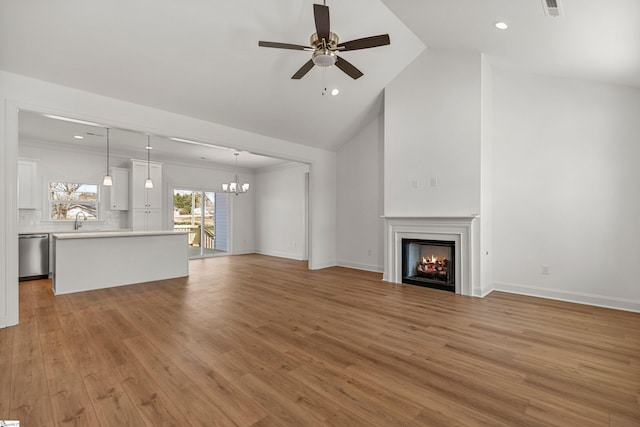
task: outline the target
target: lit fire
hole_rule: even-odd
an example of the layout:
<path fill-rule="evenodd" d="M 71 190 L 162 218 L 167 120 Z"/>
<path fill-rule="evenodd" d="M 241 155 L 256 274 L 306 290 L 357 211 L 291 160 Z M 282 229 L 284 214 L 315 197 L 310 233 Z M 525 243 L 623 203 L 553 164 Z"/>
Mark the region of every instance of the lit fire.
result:
<path fill-rule="evenodd" d="M 425 275 L 446 275 L 449 264 L 449 262 L 445 257 L 441 260 L 436 256 L 433 255 L 429 257 L 422 257 L 422 261 L 418 263 L 417 268 L 419 274 L 422 273 Z"/>
<path fill-rule="evenodd" d="M 428 259 L 424 257 L 422 259 L 422 264 L 435 263 L 437 263 L 438 259 L 438 257 L 433 255 Z"/>

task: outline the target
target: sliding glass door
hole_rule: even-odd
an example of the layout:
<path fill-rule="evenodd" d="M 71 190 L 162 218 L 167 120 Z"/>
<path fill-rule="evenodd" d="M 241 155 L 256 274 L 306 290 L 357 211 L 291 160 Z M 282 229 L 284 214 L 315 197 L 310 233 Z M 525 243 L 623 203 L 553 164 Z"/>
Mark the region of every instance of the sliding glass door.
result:
<path fill-rule="evenodd" d="M 174 231 L 189 231 L 189 258 L 195 258 L 225 254 L 228 250 L 228 211 L 227 194 L 186 189 L 174 189 L 173 193 L 174 209 Z"/>

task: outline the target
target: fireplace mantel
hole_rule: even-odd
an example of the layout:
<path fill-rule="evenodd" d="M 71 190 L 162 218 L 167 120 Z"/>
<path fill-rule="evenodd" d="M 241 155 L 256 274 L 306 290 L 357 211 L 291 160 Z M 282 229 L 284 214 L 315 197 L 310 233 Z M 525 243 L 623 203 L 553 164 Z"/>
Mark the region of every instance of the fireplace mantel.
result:
<path fill-rule="evenodd" d="M 383 216 L 385 227 L 384 241 L 385 247 L 383 280 L 394 283 L 402 283 L 402 239 L 448 240 L 456 242 L 456 277 L 455 292 L 464 295 L 480 295 L 478 272 L 479 250 L 477 231 L 478 215 L 473 216 L 429 217 L 419 217 Z"/>

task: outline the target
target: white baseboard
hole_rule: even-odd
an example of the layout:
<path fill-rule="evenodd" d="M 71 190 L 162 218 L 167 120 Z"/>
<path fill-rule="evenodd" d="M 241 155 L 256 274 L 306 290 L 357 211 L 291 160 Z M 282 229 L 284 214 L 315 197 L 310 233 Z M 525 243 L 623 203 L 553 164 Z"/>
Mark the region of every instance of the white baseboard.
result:
<path fill-rule="evenodd" d="M 494 288 L 490 288 L 483 291 L 482 290 L 478 290 L 474 291 L 474 296 L 476 296 L 480 298 L 484 298 L 485 297 L 495 290 Z"/>
<path fill-rule="evenodd" d="M 246 249 L 244 250 L 234 251 L 234 253 L 230 255 L 244 255 L 258 253 L 252 249 Z"/>
<path fill-rule="evenodd" d="M 384 272 L 384 266 L 372 264 L 368 264 L 353 262 L 342 260 L 338 260 L 337 263 L 338 266 L 349 268 L 361 270 L 373 272 L 382 273 Z"/>
<path fill-rule="evenodd" d="M 560 290 L 503 282 L 493 282 L 493 290 L 505 292 L 532 296 L 583 304 L 609 308 L 634 312 L 640 312 L 640 301 L 621 298 L 590 294 L 572 291 Z"/>
<path fill-rule="evenodd" d="M 335 260 L 323 260 L 325 261 L 320 261 L 312 263 L 310 263 L 309 268 L 311 270 L 317 270 L 336 266 L 337 265 Z"/>
<path fill-rule="evenodd" d="M 304 260 L 303 256 L 300 254 L 275 251 L 266 251 L 256 250 L 255 253 L 263 255 L 290 259 L 299 260 Z"/>
<path fill-rule="evenodd" d="M 10 320 L 8 316 L 0 316 L 0 329 L 1 329 L 12 326 L 19 324 L 17 323 L 19 322 Z"/>

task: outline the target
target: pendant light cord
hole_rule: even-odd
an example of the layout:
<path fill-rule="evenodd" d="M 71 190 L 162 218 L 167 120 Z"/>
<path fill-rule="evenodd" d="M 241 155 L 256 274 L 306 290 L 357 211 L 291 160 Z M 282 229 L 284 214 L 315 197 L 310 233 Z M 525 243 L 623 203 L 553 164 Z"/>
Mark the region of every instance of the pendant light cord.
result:
<path fill-rule="evenodd" d="M 110 147 L 109 133 L 110 129 L 108 128 L 106 129 L 107 133 L 107 168 L 106 175 L 109 176 L 110 174 L 109 167 L 110 169 L 110 163 L 109 159 Z"/>

